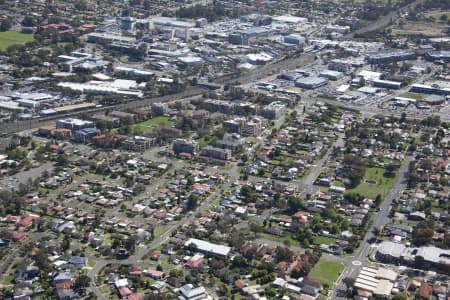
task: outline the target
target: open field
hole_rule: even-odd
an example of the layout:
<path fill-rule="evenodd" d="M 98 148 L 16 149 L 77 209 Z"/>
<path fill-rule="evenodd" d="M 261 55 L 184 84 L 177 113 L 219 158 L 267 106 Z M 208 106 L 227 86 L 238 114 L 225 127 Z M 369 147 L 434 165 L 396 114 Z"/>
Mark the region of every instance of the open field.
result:
<path fill-rule="evenodd" d="M 340 263 L 323 259 L 320 259 L 318 263 L 314 267 L 309 274 L 308 277 L 322 284 L 327 284 L 328 286 L 332 286 L 334 282 L 338 279 L 339 275 L 344 269 L 344 265 Z"/>
<path fill-rule="evenodd" d="M 0 49 L 1 51 L 5 50 L 10 46 L 16 44 L 24 44 L 27 42 L 32 41 L 34 40 L 34 36 L 30 34 L 25 34 L 14 31 L 7 31 L 5 32 L 0 32 Z"/>
<path fill-rule="evenodd" d="M 343 264 L 336 262 L 320 259 L 318 263 L 314 267 L 309 274 L 308 277 L 322 284 L 326 284 L 331 287 L 337 279 L 344 268 Z"/>
<path fill-rule="evenodd" d="M 438 37 L 444 35 L 445 26 L 444 24 L 440 24 L 428 22 L 413 22 L 407 21 L 402 25 L 396 25 L 391 27 L 393 34 L 402 35 L 417 35 L 427 37 Z"/>
<path fill-rule="evenodd" d="M 151 132 L 153 128 L 153 127 L 160 126 L 170 127 L 174 125 L 174 123 L 167 117 L 163 116 L 159 116 L 148 120 L 146 121 L 134 124 L 133 127 L 139 128 L 143 132 Z"/>
<path fill-rule="evenodd" d="M 443 22 L 443 23 L 447 22 L 447 20 L 450 20 L 450 11 L 433 11 L 431 12 L 425 13 L 426 17 L 431 17 L 435 18 L 435 22 L 440 23 L 438 22 Z M 448 16 L 446 20 L 442 20 L 440 18 L 444 15 Z"/>
<path fill-rule="evenodd" d="M 139 134 L 148 133 L 152 132 L 154 127 L 161 126 L 170 127 L 176 124 L 167 117 L 163 116 L 159 116 L 148 120 L 131 125 L 132 132 L 135 134 Z M 118 133 L 120 129 L 116 128 L 110 131 L 113 133 Z"/>
<path fill-rule="evenodd" d="M 384 174 L 386 169 L 380 168 L 373 167 L 375 168 L 367 168 L 364 179 L 362 181 L 356 188 L 347 190 L 349 192 L 358 193 L 368 198 L 375 199 L 378 194 L 381 194 L 384 198 L 393 186 L 396 178 L 394 177 L 386 177 L 382 174 Z M 376 181 L 376 183 L 367 183 L 366 180 L 372 181 Z"/>

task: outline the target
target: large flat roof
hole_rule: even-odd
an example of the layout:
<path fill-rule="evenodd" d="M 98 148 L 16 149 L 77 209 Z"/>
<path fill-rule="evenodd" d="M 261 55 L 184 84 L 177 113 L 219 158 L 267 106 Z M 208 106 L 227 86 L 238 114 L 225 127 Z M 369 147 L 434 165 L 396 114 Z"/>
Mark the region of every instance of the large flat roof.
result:
<path fill-rule="evenodd" d="M 228 256 L 231 251 L 231 248 L 227 246 L 210 243 L 210 242 L 192 238 L 185 243 L 185 246 L 189 246 L 189 245 L 193 244 L 197 246 L 198 250 L 218 255 L 224 256 Z"/>
<path fill-rule="evenodd" d="M 57 112 L 61 112 L 65 111 L 81 109 L 86 108 L 95 107 L 96 104 L 95 103 L 83 102 L 84 103 L 80 103 L 71 105 L 62 106 L 58 107 L 54 107 L 53 110 Z"/>

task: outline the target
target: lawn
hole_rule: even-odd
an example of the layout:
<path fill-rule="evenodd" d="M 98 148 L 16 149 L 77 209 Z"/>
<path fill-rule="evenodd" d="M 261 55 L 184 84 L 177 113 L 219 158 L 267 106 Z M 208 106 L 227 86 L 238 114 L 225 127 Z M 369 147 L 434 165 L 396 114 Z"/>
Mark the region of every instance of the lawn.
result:
<path fill-rule="evenodd" d="M 154 127 L 160 126 L 169 127 L 170 127 L 176 124 L 167 117 L 163 116 L 159 116 L 148 120 L 131 125 L 132 133 L 135 134 L 148 133 L 152 132 Z M 111 133 L 119 133 L 119 128 L 115 128 L 111 130 Z"/>
<path fill-rule="evenodd" d="M 374 167 L 372 168 L 367 168 L 366 171 L 365 176 L 361 183 L 355 188 L 346 191 L 349 192 L 358 193 L 366 197 L 371 199 L 375 199 L 378 194 L 381 194 L 383 198 L 387 195 L 395 183 L 396 177 L 389 178 L 384 176 L 385 170 L 386 169 Z M 372 184 L 365 182 L 368 180 L 372 180 L 376 181 L 376 184 Z"/>
<path fill-rule="evenodd" d="M 4 32 L 0 32 L 0 50 L 5 50 L 10 46 L 16 44 L 24 44 L 27 42 L 32 41 L 34 40 L 34 36 L 30 34 L 24 34 L 19 32 L 13 31 L 6 31 Z"/>
<path fill-rule="evenodd" d="M 167 117 L 163 116 L 159 116 L 145 121 L 143 122 L 137 123 L 133 125 L 133 129 L 136 128 L 144 133 L 153 131 L 153 127 L 159 126 L 170 127 L 174 125 L 174 122 L 172 121 Z"/>
<path fill-rule="evenodd" d="M 155 227 L 154 233 L 154 237 L 155 239 L 157 238 L 166 232 L 168 228 L 165 226 L 159 225 Z"/>
<path fill-rule="evenodd" d="M 314 236 L 313 239 L 313 241 L 315 245 L 319 245 L 323 244 L 328 245 L 334 244 L 336 241 L 336 239 L 334 238 L 323 236 Z"/>
<path fill-rule="evenodd" d="M 276 242 L 283 243 L 286 241 L 288 241 L 289 245 L 293 246 L 302 247 L 303 245 L 297 240 L 293 239 L 291 235 L 286 233 L 281 236 L 272 235 L 272 234 L 263 233 L 259 233 L 258 236 L 261 238 L 271 240 Z"/>
<path fill-rule="evenodd" d="M 152 126 L 170 126 L 174 125 L 174 122 L 169 119 L 168 117 L 164 116 L 160 116 L 153 118 L 140 123 L 138 123 L 135 125 L 151 127 Z"/>
<path fill-rule="evenodd" d="M 331 287 L 337 279 L 344 268 L 344 265 L 340 263 L 327 260 L 321 258 L 318 263 L 314 267 L 309 274 L 308 277 L 322 284 L 326 284 Z"/>

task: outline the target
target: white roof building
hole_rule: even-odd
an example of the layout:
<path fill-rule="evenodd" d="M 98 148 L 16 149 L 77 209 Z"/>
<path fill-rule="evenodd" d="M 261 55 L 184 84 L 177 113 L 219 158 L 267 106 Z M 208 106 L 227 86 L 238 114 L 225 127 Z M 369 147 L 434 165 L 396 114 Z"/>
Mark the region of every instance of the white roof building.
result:
<path fill-rule="evenodd" d="M 180 295 L 178 298 L 180 300 L 208 300 L 213 298 L 207 294 L 206 289 L 202 286 L 195 288 L 194 288 L 192 284 L 186 284 L 179 289 Z"/>
<path fill-rule="evenodd" d="M 386 296 L 390 295 L 392 290 L 394 286 L 393 282 L 397 279 L 398 275 L 397 273 L 391 270 L 382 268 L 374 269 L 376 268 L 363 267 L 355 280 L 354 287 L 365 290 L 379 296 Z"/>
<path fill-rule="evenodd" d="M 215 244 L 205 241 L 197 239 L 191 238 L 185 243 L 185 247 L 188 247 L 192 245 L 195 245 L 198 251 L 208 254 L 224 257 L 229 255 L 231 251 L 231 248 L 227 246 Z"/>
<path fill-rule="evenodd" d="M 358 77 L 361 77 L 368 81 L 379 80 L 382 74 L 382 73 L 365 70 L 362 70 L 362 71 L 358 73 Z"/>

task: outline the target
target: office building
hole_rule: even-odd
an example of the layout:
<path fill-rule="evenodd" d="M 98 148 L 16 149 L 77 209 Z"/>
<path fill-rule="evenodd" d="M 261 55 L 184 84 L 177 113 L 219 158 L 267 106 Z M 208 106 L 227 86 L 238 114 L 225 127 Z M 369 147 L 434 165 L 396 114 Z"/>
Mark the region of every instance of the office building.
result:
<path fill-rule="evenodd" d="M 91 121 L 84 120 L 72 118 L 68 118 L 66 119 L 61 119 L 56 121 L 56 128 L 64 128 L 69 129 L 72 131 L 81 130 L 87 128 L 93 128 L 95 124 Z"/>

